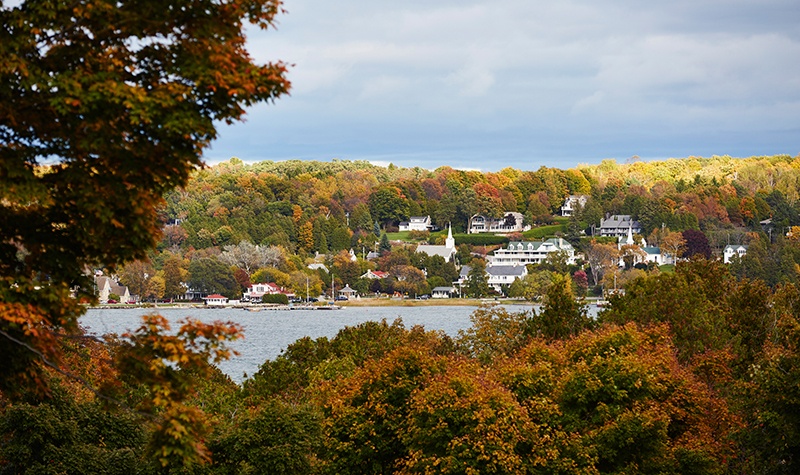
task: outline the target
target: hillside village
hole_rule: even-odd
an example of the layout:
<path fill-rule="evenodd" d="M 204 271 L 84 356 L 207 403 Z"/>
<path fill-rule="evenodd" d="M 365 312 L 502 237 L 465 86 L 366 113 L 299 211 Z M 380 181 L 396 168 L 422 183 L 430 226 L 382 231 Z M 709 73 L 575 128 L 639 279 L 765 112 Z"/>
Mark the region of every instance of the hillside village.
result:
<path fill-rule="evenodd" d="M 624 290 L 626 283 L 642 275 L 670 271 L 675 262 L 699 257 L 722 260 L 740 278 L 760 271 L 774 283 L 798 279 L 790 267 L 775 262 L 777 254 L 798 263 L 798 201 L 796 185 L 800 160 L 789 157 L 738 159 L 716 158 L 619 165 L 612 161 L 572 170 L 541 169 L 533 173 L 507 169 L 497 173 L 464 172 L 447 168 L 434 171 L 378 167 L 360 162 L 307 163 L 295 162 L 246 165 L 236 159 L 197 173 L 189 186 L 166 197 L 162 243 L 149 260 L 129 264 L 111 276 L 99 270 L 95 280 L 100 302 L 191 301 L 216 305 L 261 302 L 267 296 L 284 295 L 288 302 L 326 301 L 368 298 L 414 298 L 503 297 L 539 301 L 553 281 L 566 277 L 576 297 L 600 297 Z M 777 273 L 764 270 L 769 264 L 778 268 Z"/>

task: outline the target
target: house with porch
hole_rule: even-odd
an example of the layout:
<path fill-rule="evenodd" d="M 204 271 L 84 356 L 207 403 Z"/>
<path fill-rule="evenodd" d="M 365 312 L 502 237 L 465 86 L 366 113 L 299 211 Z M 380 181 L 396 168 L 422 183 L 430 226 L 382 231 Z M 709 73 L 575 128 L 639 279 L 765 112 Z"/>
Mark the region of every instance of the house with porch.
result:
<path fill-rule="evenodd" d="M 633 220 L 632 216 L 628 215 L 607 215 L 605 219 L 601 219 L 600 226 L 600 236 L 609 237 L 624 237 L 628 234 L 629 230 L 634 234 L 642 234 L 643 230 L 642 225 L 637 221 Z"/>
<path fill-rule="evenodd" d="M 451 286 L 450 287 L 444 286 L 440 286 L 432 289 L 431 298 L 438 299 L 451 298 L 451 295 L 455 293 L 455 288 Z"/>
<path fill-rule="evenodd" d="M 575 261 L 575 251 L 573 246 L 562 238 L 553 238 L 543 241 L 518 241 L 510 242 L 507 247 L 495 250 L 492 256 L 486 256 L 490 266 L 508 266 L 517 265 L 538 264 L 544 262 L 551 253 L 562 252 L 566 254 L 568 263 L 573 264 Z"/>
<path fill-rule="evenodd" d="M 516 280 L 525 277 L 528 273 L 526 265 L 487 265 L 486 270 L 487 282 L 496 292 L 502 292 L 502 286 L 510 285 Z M 453 283 L 462 289 L 467 284 L 471 267 L 467 265 L 461 267 L 459 276 L 459 280 Z"/>

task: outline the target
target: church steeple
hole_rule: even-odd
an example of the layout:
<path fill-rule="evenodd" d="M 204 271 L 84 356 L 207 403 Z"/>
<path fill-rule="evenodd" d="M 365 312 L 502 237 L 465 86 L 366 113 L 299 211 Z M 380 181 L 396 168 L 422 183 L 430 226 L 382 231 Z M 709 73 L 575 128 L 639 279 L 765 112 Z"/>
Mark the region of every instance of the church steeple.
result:
<path fill-rule="evenodd" d="M 452 235 L 452 228 L 451 224 L 449 224 L 448 231 L 448 235 L 445 242 L 445 247 L 449 249 L 451 249 L 455 248 L 455 241 Z"/>

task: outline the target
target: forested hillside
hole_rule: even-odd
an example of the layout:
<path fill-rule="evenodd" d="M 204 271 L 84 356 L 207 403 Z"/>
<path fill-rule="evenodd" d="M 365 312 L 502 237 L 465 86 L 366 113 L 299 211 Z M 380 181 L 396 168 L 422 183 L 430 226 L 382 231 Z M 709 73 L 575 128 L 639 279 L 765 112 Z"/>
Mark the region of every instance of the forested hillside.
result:
<path fill-rule="evenodd" d="M 256 244 L 283 245 L 292 251 L 319 251 L 323 232 L 328 246 L 334 250 L 346 249 L 358 240 L 358 233 L 372 233 L 376 222 L 388 229 L 410 216 L 430 215 L 435 225 L 445 227 L 451 222 L 456 232 L 463 232 L 471 215 L 478 213 L 499 217 L 507 210 L 523 213 L 528 223 L 549 222 L 569 194 L 588 194 L 592 199 L 580 215 L 582 225 L 598 224 L 604 213 L 632 215 L 643 223 L 646 235 L 663 225 L 674 231 L 701 229 L 716 242 L 746 227 L 752 230 L 759 221 L 770 218 L 780 228 L 797 225 L 800 190 L 800 157 L 775 156 L 738 159 L 727 157 L 693 158 L 619 164 L 612 160 L 567 170 L 543 167 L 533 172 L 508 168 L 497 172 L 464 171 L 446 167 L 431 171 L 416 168 L 382 167 L 363 162 L 265 162 L 248 165 L 236 159 L 199 171 L 185 189 L 169 193 L 163 219 L 171 223 L 178 221 L 183 232 L 172 231 L 169 243 L 202 248 L 247 240 Z M 356 239 L 349 243 L 351 233 L 356 233 Z"/>
<path fill-rule="evenodd" d="M 301 292 L 309 277 L 312 293 L 348 284 L 360 291 L 399 291 L 403 293 L 425 293 L 437 285 L 449 285 L 456 276 L 456 270 L 386 241 L 386 232 L 396 231 L 398 224 L 412 216 L 430 216 L 433 224 L 443 229 L 452 224 L 459 250 L 459 262 L 466 265 L 476 252 L 484 253 L 511 239 L 539 239 L 563 235 L 581 252 L 602 241 L 590 240 L 604 215 L 629 214 L 643 225 L 642 237 L 652 246 L 675 247 L 675 235 L 684 254 L 718 255 L 727 244 L 753 245 L 748 257 L 731 267 L 737 275 L 764 279 L 772 285 L 782 281 L 797 281 L 796 263 L 800 261 L 792 226 L 800 225 L 800 157 L 776 156 L 738 159 L 729 157 L 691 158 L 619 164 L 612 160 L 565 170 L 543 167 L 532 172 L 507 168 L 495 173 L 444 168 L 429 170 L 336 160 L 329 162 L 286 161 L 248 164 L 236 159 L 197 171 L 186 187 L 168 193 L 161 216 L 164 226 L 164 238 L 149 263 L 130 266 L 120 274 L 135 295 L 154 298 L 178 298 L 190 286 L 235 297 L 252 282 L 272 281 Z M 494 237 L 463 234 L 472 215 L 479 214 L 500 218 L 507 211 L 517 211 L 535 228 L 521 236 Z M 368 269 L 392 270 L 402 273 L 432 269 L 432 276 L 418 278 L 416 284 L 378 285 L 356 279 Z M 614 274 L 614 284 L 601 282 L 605 271 L 590 261 L 604 248 L 598 246 L 585 264 L 568 270 L 588 273 L 590 287 L 620 285 L 640 273 Z M 568 195 L 588 195 L 586 205 L 569 218 L 556 217 Z M 400 257 L 352 263 L 341 252 L 352 250 L 362 259 L 368 251 L 393 251 Z M 441 233 L 406 235 L 411 241 L 440 244 L 445 236 Z M 320 255 L 330 272 L 310 272 L 307 259 Z M 542 285 L 538 290 L 518 289 L 517 295 L 542 295 Z"/>

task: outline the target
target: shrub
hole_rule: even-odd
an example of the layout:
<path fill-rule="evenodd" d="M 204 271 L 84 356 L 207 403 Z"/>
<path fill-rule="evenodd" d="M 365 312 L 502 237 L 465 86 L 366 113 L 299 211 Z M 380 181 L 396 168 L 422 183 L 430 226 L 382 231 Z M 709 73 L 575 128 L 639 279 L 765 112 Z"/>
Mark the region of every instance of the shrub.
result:
<path fill-rule="evenodd" d="M 277 294 L 266 294 L 262 296 L 262 303 L 268 303 L 281 304 L 288 305 L 289 301 L 288 300 L 288 296 L 284 294 L 279 293 Z"/>

